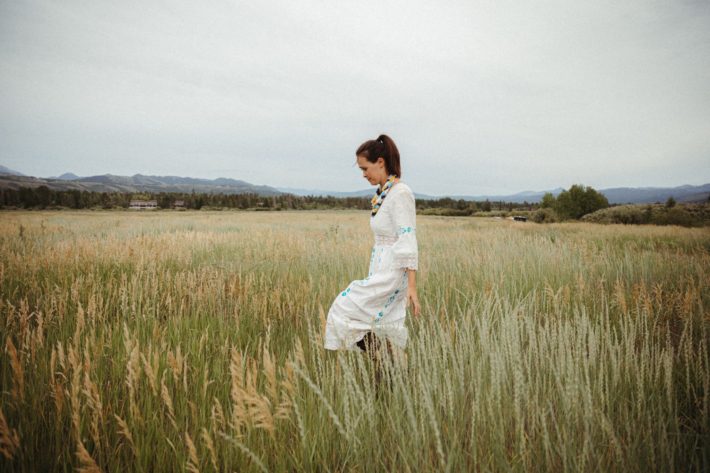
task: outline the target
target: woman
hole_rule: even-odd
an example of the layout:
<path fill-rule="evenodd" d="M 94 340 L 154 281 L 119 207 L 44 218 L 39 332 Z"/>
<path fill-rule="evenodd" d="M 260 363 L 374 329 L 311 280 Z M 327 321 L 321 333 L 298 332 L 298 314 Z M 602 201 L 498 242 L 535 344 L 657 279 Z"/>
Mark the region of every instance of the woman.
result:
<path fill-rule="evenodd" d="M 380 135 L 377 139 L 364 142 L 356 151 L 357 164 L 370 184 L 379 186 L 373 199 L 370 225 L 374 235 L 374 240 L 367 278 L 351 282 L 336 298 L 329 310 L 326 326 L 325 349 L 368 350 L 374 355 L 380 340 L 386 340 L 401 348 L 406 346 L 408 333 L 404 323 L 406 314 L 405 310 L 411 303 L 415 317 L 419 315 L 420 309 L 416 288 L 416 272 L 418 268 L 418 252 L 416 234 L 414 194 L 408 185 L 400 181 L 401 174 L 399 153 L 392 139 L 386 135 Z"/>

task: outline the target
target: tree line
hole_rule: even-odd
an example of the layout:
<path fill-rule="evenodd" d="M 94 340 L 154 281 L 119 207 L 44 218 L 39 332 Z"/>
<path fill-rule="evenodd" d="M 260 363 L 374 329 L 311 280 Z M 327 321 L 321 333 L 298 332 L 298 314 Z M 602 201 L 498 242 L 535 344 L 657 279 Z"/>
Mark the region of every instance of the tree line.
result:
<path fill-rule="evenodd" d="M 156 193 L 146 192 L 134 193 L 89 191 L 85 190 L 54 190 L 43 185 L 34 188 L 24 187 L 17 189 L 0 189 L 0 208 L 46 209 L 128 209 L 132 200 L 155 200 L 159 209 L 172 209 L 176 201 L 182 201 L 185 209 L 205 209 L 298 210 L 331 209 L 356 209 L 367 210 L 371 208 L 370 197 L 297 196 L 292 194 L 265 196 L 254 193 L 224 194 L 165 192 Z M 478 212 L 505 211 L 529 211 L 554 212 L 556 218 L 575 219 L 599 209 L 609 207 L 606 197 L 590 187 L 574 186 L 555 197 L 550 193 L 544 194 L 541 203 L 516 203 L 500 201 L 473 201 L 446 197 L 435 199 L 417 199 L 417 209 L 426 213 L 449 215 L 471 215 Z"/>
<path fill-rule="evenodd" d="M 265 196 L 254 193 L 222 194 L 164 192 L 156 193 L 146 192 L 134 193 L 89 191 L 85 190 L 53 190 L 44 185 L 33 188 L 23 187 L 16 189 L 0 189 L 0 207 L 5 208 L 42 209 L 128 209 L 132 200 L 155 200 L 159 209 L 172 209 L 176 201 L 183 201 L 185 209 L 222 208 L 264 210 L 352 209 L 367 210 L 371 208 L 370 197 L 299 196 L 291 194 L 283 194 L 272 196 Z M 491 202 L 487 200 L 480 202 L 445 197 L 437 199 L 417 199 L 417 209 L 447 209 L 463 211 L 469 210 L 478 211 L 525 209 L 533 209 L 537 204 L 517 204 L 501 201 Z"/>

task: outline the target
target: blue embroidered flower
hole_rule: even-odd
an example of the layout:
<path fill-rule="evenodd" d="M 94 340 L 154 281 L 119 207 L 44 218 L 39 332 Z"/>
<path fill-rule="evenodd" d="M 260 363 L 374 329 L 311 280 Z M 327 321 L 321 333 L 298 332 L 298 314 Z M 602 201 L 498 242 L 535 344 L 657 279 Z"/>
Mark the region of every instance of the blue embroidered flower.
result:
<path fill-rule="evenodd" d="M 414 227 L 408 226 L 400 226 L 399 229 L 398 233 L 400 234 L 411 233 L 415 231 Z"/>
<path fill-rule="evenodd" d="M 343 296 L 347 296 L 348 292 L 349 293 L 351 289 L 351 287 L 348 287 L 348 288 L 340 294 Z"/>
<path fill-rule="evenodd" d="M 384 311 L 393 303 L 397 296 L 401 291 L 403 287 L 406 283 L 406 272 L 405 274 L 402 283 L 399 288 L 394 291 L 387 299 L 385 303 L 383 311 L 378 312 L 376 319 L 376 322 L 379 322 L 379 319 L 383 317 Z"/>

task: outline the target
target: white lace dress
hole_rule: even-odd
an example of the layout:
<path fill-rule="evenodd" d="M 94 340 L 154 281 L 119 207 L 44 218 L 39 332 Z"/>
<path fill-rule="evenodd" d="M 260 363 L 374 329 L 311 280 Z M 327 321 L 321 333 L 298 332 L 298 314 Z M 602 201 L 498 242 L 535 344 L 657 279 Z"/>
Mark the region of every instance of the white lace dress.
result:
<path fill-rule="evenodd" d="M 408 282 L 407 269 L 418 270 L 418 250 L 416 237 L 415 202 L 413 193 L 408 185 L 400 181 L 393 185 L 375 216 L 369 219 L 374 238 L 367 278 L 353 281 L 339 293 L 329 310 L 327 319 L 325 337 L 325 348 L 331 350 L 345 349 L 350 350 L 359 350 L 356 344 L 370 330 L 378 336 L 388 338 L 394 345 L 404 348 L 407 342 L 408 334 L 405 324 L 406 310 L 406 298 Z"/>

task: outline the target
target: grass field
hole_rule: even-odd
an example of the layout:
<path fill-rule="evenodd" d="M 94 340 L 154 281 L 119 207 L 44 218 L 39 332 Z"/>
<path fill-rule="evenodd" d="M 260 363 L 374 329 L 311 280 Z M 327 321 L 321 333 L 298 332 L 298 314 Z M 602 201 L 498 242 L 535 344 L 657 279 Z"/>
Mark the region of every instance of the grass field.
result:
<path fill-rule="evenodd" d="M 710 470 L 710 229 L 577 223 L 541 225 L 500 220 L 418 216 L 420 261 L 417 281 L 423 316 L 409 319 L 410 339 L 406 350 L 384 360 L 383 368 L 392 384 L 376 393 L 372 362 L 361 353 L 327 352 L 321 348 L 325 317 L 332 299 L 352 280 L 366 277 L 372 238 L 366 211 L 287 212 L 144 212 L 3 212 L 0 216 L 0 331 L 3 347 L 0 368 L 0 470 L 5 471 L 443 471 L 594 471 L 615 472 Z"/>

